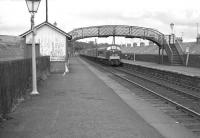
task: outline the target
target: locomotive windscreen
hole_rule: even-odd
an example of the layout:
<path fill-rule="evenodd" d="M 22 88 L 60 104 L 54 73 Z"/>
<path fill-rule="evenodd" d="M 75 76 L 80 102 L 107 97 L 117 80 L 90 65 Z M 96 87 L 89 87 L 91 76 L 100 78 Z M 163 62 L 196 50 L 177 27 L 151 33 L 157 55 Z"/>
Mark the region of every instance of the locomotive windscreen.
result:
<path fill-rule="evenodd" d="M 121 48 L 118 46 L 109 46 L 109 48 L 108 46 L 106 50 L 117 50 L 121 51 Z"/>

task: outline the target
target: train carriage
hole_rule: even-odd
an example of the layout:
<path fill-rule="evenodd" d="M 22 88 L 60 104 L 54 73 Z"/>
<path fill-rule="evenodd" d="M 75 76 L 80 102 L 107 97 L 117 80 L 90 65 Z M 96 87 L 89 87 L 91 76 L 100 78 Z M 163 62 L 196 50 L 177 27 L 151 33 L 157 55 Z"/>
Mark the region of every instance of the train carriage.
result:
<path fill-rule="evenodd" d="M 81 55 L 87 56 L 91 58 L 92 58 L 92 57 L 97 59 L 97 60 L 101 61 L 110 65 L 117 66 L 121 65 L 121 48 L 119 46 L 114 45 L 106 47 L 92 48 L 88 49 L 84 49 L 81 53 L 85 53 Z"/>

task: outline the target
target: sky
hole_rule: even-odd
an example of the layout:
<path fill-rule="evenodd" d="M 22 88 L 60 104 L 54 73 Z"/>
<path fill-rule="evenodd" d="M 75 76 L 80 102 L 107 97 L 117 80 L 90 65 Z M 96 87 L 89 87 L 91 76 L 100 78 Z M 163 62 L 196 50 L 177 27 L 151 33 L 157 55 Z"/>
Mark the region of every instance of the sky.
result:
<path fill-rule="evenodd" d="M 52 23 L 56 22 L 59 28 L 66 32 L 70 32 L 72 30 L 76 28 L 92 26 L 103 25 L 125 25 L 145 27 L 153 28 L 165 34 L 170 34 L 171 30 L 170 27 L 170 23 L 174 23 L 174 31 L 177 36 L 182 36 L 185 41 L 195 41 L 197 34 L 197 22 L 200 28 L 200 0 L 48 0 L 49 18 L 49 22 Z M 25 0 L 0 0 L 0 35 L 19 35 L 30 29 L 30 14 L 28 11 Z M 41 23 L 45 21 L 45 0 L 41 0 L 38 12 L 36 13 L 35 18 L 36 25 Z"/>

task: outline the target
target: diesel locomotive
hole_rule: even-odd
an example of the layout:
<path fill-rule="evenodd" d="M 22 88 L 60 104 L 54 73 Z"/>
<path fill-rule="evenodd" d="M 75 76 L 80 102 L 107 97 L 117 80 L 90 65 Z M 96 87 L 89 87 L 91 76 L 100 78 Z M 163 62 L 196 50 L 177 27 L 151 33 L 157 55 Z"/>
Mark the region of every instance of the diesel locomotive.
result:
<path fill-rule="evenodd" d="M 81 55 L 94 59 L 107 64 L 114 66 L 118 66 L 122 64 L 121 61 L 121 48 L 119 46 L 113 45 L 112 46 L 104 47 L 95 48 L 85 49 L 81 51 Z"/>

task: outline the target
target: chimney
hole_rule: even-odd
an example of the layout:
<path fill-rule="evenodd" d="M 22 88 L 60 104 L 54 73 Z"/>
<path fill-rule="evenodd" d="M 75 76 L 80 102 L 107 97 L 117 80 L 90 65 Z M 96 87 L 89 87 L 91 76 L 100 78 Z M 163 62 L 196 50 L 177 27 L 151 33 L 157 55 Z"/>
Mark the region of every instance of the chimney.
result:
<path fill-rule="evenodd" d="M 53 22 L 55 23 L 52 25 L 57 26 L 57 22 Z"/>

